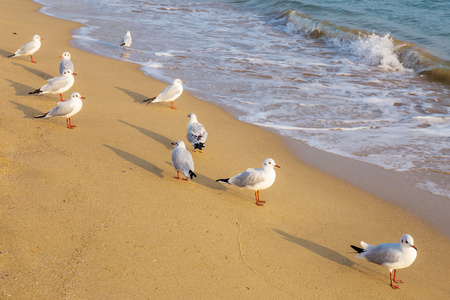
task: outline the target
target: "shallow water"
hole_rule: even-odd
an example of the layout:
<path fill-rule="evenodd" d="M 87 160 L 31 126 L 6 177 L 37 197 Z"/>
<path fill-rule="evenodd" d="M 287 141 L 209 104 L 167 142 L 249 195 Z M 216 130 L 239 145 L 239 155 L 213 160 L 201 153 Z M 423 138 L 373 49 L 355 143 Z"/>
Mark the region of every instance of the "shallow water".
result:
<path fill-rule="evenodd" d="M 382 21 L 386 14 L 397 15 L 400 8 L 397 3 L 364 0 L 355 6 L 352 1 L 256 1 L 195 1 L 189 2 L 178 0 L 154 1 L 107 0 L 99 1 L 70 1 L 40 0 L 46 7 L 41 11 L 51 15 L 77 21 L 86 26 L 73 32 L 73 45 L 87 51 L 140 64 L 147 75 L 171 83 L 177 77 L 186 82 L 185 88 L 198 97 L 226 108 L 243 121 L 263 126 L 280 134 L 301 140 L 316 148 L 414 176 L 419 188 L 450 198 L 450 113 L 449 86 L 439 81 L 430 81 L 430 70 L 447 70 L 449 49 L 438 45 L 449 45 L 448 27 L 433 36 L 426 27 L 436 26 L 427 21 L 425 25 L 416 24 L 410 17 L 394 22 Z M 446 24 L 449 12 L 434 6 L 433 24 Z M 119 45 L 122 37 L 128 29 L 133 37 L 132 51 L 123 51 Z M 419 0 L 413 13 L 430 12 L 430 7 L 420 8 Z M 363 5 L 378 3 L 373 9 L 365 10 Z M 415 8 L 410 4 L 408 11 Z"/>

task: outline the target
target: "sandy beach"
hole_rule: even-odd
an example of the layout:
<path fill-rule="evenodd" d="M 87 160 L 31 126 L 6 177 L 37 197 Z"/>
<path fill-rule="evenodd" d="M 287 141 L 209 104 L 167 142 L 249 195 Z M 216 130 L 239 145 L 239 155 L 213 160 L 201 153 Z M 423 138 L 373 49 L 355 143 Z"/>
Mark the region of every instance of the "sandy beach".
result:
<path fill-rule="evenodd" d="M 261 128 L 238 121 L 223 109 L 196 98 L 185 91 L 175 103 L 176 111 L 168 103 L 142 104 L 144 99 L 158 94 L 167 85 L 147 77 L 135 65 L 86 53 L 70 46 L 70 31 L 81 25 L 38 13 L 40 6 L 29 0 L 5 0 L 0 3 L 1 44 L 0 49 L 0 196 L 0 299 L 373 299 L 446 299 L 450 293 L 450 242 L 448 237 L 405 209 L 361 190 L 300 160 L 282 138 Z M 398 241 L 404 233 L 412 234 L 418 249 L 418 257 L 412 266 L 398 271 L 398 277 L 405 281 L 400 290 L 391 290 L 388 269 L 356 258 L 350 244 L 358 245 L 361 240 L 373 244 Z M 47 112 L 57 104 L 60 95 L 27 95 L 58 75 L 60 56 L 65 50 L 71 53 L 77 75 L 72 89 L 62 95 L 67 100 L 75 90 L 85 97 L 82 110 L 71 119 L 76 129 L 67 130 L 65 118 L 35 119 L 34 116 Z M 172 141 L 185 140 L 190 112 L 195 112 L 209 134 L 204 153 L 193 153 L 197 177 L 188 182 L 173 179 L 176 173 L 171 163 Z M 262 207 L 255 206 L 254 192 L 218 183 L 216 179 L 230 177 L 250 167 L 259 169 L 263 160 L 272 157 L 280 167 L 274 186 L 261 192 L 261 198 L 268 202 Z M 44 38 L 41 48 L 33 57 L 37 64 L 31 63 L 29 56 L 6 58 L 31 39 L 35 33 Z"/>

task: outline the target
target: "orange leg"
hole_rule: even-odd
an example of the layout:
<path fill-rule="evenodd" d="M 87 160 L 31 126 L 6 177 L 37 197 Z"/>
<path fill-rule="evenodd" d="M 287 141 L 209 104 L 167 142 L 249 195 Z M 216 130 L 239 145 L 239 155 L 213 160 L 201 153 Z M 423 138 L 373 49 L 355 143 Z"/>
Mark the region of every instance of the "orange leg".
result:
<path fill-rule="evenodd" d="M 265 201 L 260 200 L 259 191 L 258 189 L 255 193 L 256 203 L 256 205 L 261 206 L 263 206 L 263 203 L 265 203 Z"/>
<path fill-rule="evenodd" d="M 34 56 L 30 55 L 31 57 L 31 61 L 32 63 L 36 63 L 33 59 L 33 57 Z"/>
<path fill-rule="evenodd" d="M 393 283 L 394 282 L 392 281 L 397 282 L 395 278 L 396 274 L 396 270 L 394 268 L 394 280 L 392 277 L 392 272 L 390 272 L 391 287 L 394 289 L 399 289 L 399 286 L 398 285 L 394 285 Z"/>
<path fill-rule="evenodd" d="M 182 179 L 182 180 L 189 181 L 189 177 L 184 178 L 186 179 Z"/>
<path fill-rule="evenodd" d="M 180 179 L 179 175 L 179 171 L 177 171 L 177 177 L 173 177 L 176 179 Z"/>
<path fill-rule="evenodd" d="M 403 283 L 403 281 L 399 279 L 396 279 L 396 269 L 394 269 L 394 276 L 393 281 L 396 283 Z"/>
<path fill-rule="evenodd" d="M 66 118 L 67 128 L 72 129 L 75 127 L 76 127 L 76 125 L 72 125 L 71 122 L 71 118 L 69 117 L 70 118 Z"/>
<path fill-rule="evenodd" d="M 60 93 L 60 101 L 64 101 L 62 95 L 62 93 Z"/>
<path fill-rule="evenodd" d="M 173 109 L 177 109 L 174 107 L 174 103 L 172 100 L 171 102 L 170 100 L 172 110 Z"/>

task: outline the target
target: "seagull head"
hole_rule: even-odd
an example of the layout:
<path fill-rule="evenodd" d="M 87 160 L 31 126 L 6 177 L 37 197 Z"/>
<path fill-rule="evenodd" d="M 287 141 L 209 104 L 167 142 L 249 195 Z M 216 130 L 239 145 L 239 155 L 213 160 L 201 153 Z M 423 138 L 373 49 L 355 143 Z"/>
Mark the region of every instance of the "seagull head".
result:
<path fill-rule="evenodd" d="M 417 249 L 414 244 L 414 241 L 412 236 L 408 234 L 406 234 L 401 237 L 400 244 L 404 247 L 411 247 L 417 250 Z"/>
<path fill-rule="evenodd" d="M 274 160 L 270 158 L 268 158 L 264 160 L 263 164 L 263 168 L 276 168 L 274 167 L 280 168 L 280 166 L 276 164 Z"/>
<path fill-rule="evenodd" d="M 77 74 L 73 72 L 73 71 L 69 69 L 65 69 L 63 72 L 63 76 L 73 75 L 77 75 Z"/>
<path fill-rule="evenodd" d="M 33 40 L 35 41 L 39 41 L 44 39 L 42 38 L 38 35 L 37 34 L 33 36 Z"/>
<path fill-rule="evenodd" d="M 178 140 L 175 142 L 170 143 L 176 147 L 184 147 L 185 149 L 185 143 L 183 141 L 179 140 Z"/>
<path fill-rule="evenodd" d="M 198 122 L 197 119 L 196 115 L 195 113 L 191 113 L 187 116 L 190 118 L 190 122 Z"/>
<path fill-rule="evenodd" d="M 67 52 L 63 52 L 61 56 L 58 57 L 62 58 L 61 57 L 66 59 L 70 59 L 71 57 L 70 53 L 66 51 Z"/>
<path fill-rule="evenodd" d="M 71 98 L 74 99 L 78 98 L 81 99 L 85 99 L 85 97 L 81 96 L 78 92 L 74 92 L 71 94 Z"/>
<path fill-rule="evenodd" d="M 179 79 L 175 79 L 173 82 L 174 85 L 180 85 L 186 83 L 184 82 L 183 81 Z"/>

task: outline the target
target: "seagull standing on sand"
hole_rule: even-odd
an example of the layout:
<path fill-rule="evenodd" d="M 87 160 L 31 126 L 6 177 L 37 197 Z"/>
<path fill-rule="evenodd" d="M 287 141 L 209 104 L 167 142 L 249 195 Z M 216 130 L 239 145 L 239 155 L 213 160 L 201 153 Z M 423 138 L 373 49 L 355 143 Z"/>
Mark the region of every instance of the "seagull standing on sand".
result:
<path fill-rule="evenodd" d="M 29 94 L 46 94 L 44 93 L 60 94 L 60 101 L 64 101 L 61 94 L 67 91 L 72 87 L 74 83 L 74 79 L 73 75 L 77 75 L 70 70 L 65 70 L 62 76 L 57 77 L 47 80 L 50 82 L 38 89 L 32 92 L 29 92 Z"/>
<path fill-rule="evenodd" d="M 125 47 L 129 47 L 129 51 L 131 51 L 131 47 L 132 39 L 130 31 L 127 31 L 125 35 L 124 35 L 122 39 L 122 44 L 120 45 L 124 48 L 122 49 L 125 50 Z"/>
<path fill-rule="evenodd" d="M 215 181 L 226 183 L 253 190 L 255 190 L 256 205 L 263 206 L 264 201 L 260 200 L 259 194 L 259 190 L 263 190 L 269 188 L 274 183 L 276 176 L 275 167 L 280 168 L 272 158 L 266 158 L 263 163 L 262 168 L 256 169 L 249 168 L 245 171 L 237 175 L 227 179 L 219 179 Z"/>
<path fill-rule="evenodd" d="M 36 63 L 33 59 L 33 54 L 38 51 L 41 46 L 41 40 L 43 40 L 38 34 L 34 35 L 32 41 L 29 42 L 24 45 L 13 54 L 8 56 L 9 57 L 16 57 L 20 56 L 29 55 L 31 56 L 31 61 L 32 63 Z"/>
<path fill-rule="evenodd" d="M 174 101 L 181 95 L 183 91 L 183 86 L 181 85 L 185 83 L 180 80 L 181 79 L 175 79 L 172 85 L 169 86 L 164 89 L 158 96 L 148 99 L 144 100 L 147 104 L 159 102 L 170 102 L 171 104 L 171 108 L 174 109 Z"/>
<path fill-rule="evenodd" d="M 192 113 L 191 112 L 188 116 L 190 119 L 187 130 L 187 138 L 189 142 L 193 145 L 193 149 L 196 153 L 196 149 L 199 149 L 200 152 L 203 152 L 202 148 L 205 147 L 205 144 L 208 134 L 203 125 L 199 123 L 197 119 L 196 114 Z"/>
<path fill-rule="evenodd" d="M 74 72 L 74 68 L 73 63 L 71 60 L 71 54 L 68 52 L 63 52 L 63 54 L 58 58 L 62 58 L 59 69 L 60 74 L 62 75 L 65 69 L 66 70 L 70 70 L 73 72 Z"/>
<path fill-rule="evenodd" d="M 403 281 L 396 278 L 396 270 L 408 267 L 414 262 L 417 256 L 417 249 L 414 244 L 414 241 L 411 235 L 406 234 L 401 237 L 400 243 L 392 243 L 380 244 L 373 246 L 361 241 L 361 245 L 364 249 L 351 245 L 351 247 L 359 253 L 356 257 L 365 259 L 373 263 L 387 267 L 390 272 L 391 287 L 394 289 L 399 289 L 399 285 L 394 285 L 393 282 L 398 283 L 403 283 Z M 394 276 L 392 279 L 392 270 L 394 270 Z"/>
<path fill-rule="evenodd" d="M 71 124 L 71 117 L 80 111 L 82 107 L 82 103 L 81 99 L 86 99 L 77 92 L 73 92 L 70 99 L 66 101 L 60 101 L 57 106 L 45 114 L 34 117 L 39 118 L 62 117 L 66 117 L 67 128 L 72 129 L 77 126 Z"/>
<path fill-rule="evenodd" d="M 194 172 L 194 166 L 193 159 L 191 153 L 187 150 L 183 141 L 179 140 L 171 144 L 176 145 L 172 152 L 171 158 L 173 166 L 177 171 L 177 175 L 176 179 L 180 179 L 179 174 L 180 170 L 186 177 L 186 179 L 182 179 L 188 181 L 189 177 L 192 179 L 195 175 L 196 178 L 197 176 Z"/>

